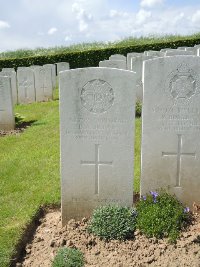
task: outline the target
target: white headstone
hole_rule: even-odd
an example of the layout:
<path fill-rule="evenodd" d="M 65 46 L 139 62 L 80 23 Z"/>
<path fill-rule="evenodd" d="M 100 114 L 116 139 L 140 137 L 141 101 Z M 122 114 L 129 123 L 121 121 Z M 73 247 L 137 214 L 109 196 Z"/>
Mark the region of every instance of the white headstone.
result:
<path fill-rule="evenodd" d="M 145 55 L 148 56 L 159 57 L 163 57 L 165 54 L 165 52 L 157 51 L 149 50 L 151 51 L 144 51 L 146 52 Z"/>
<path fill-rule="evenodd" d="M 131 64 L 132 66 L 131 61 L 132 63 L 131 59 L 134 57 L 141 56 L 142 54 L 143 53 L 133 52 L 132 53 L 128 53 L 127 56 L 127 69 L 130 70 L 131 70 Z"/>
<path fill-rule="evenodd" d="M 161 49 L 160 52 L 165 52 L 171 50 L 175 50 L 171 48 L 163 48 L 165 49 Z"/>
<path fill-rule="evenodd" d="M 1 73 L 0 74 L 0 75 L 7 76 L 11 78 L 11 82 L 12 96 L 13 103 L 14 105 L 17 104 L 17 80 L 16 73 L 14 68 L 3 68 Z"/>
<path fill-rule="evenodd" d="M 35 102 L 35 93 L 34 76 L 34 72 L 32 68 L 28 67 L 19 67 L 17 70 L 17 74 L 18 92 L 18 103 L 21 104 L 26 104 Z"/>
<path fill-rule="evenodd" d="M 52 67 L 48 65 L 43 65 L 45 66 L 39 66 L 34 68 L 35 84 L 36 98 L 36 102 L 47 101 L 53 98 L 53 92 L 52 73 Z"/>
<path fill-rule="evenodd" d="M 4 76 L 0 76 L 0 130 L 11 130 L 15 128 L 15 121 L 13 109 L 12 95 L 11 86 L 11 78 L 9 77 Z"/>
<path fill-rule="evenodd" d="M 126 57 L 124 55 L 118 54 L 113 54 L 115 55 L 111 55 L 109 58 L 109 60 L 122 60 L 126 61 Z"/>
<path fill-rule="evenodd" d="M 179 47 L 176 49 L 186 51 L 186 48 L 188 47 L 184 46 L 183 47 Z"/>
<path fill-rule="evenodd" d="M 190 51 L 184 50 L 186 51 L 182 50 L 177 50 L 179 49 L 175 50 L 169 50 L 165 52 L 165 56 L 169 56 L 184 55 L 193 55 L 196 54 L 192 51 Z"/>
<path fill-rule="evenodd" d="M 193 202 L 200 203 L 200 104 L 200 58 L 195 56 L 174 56 L 170 57 L 160 58 L 147 61 L 144 64 L 144 89 L 142 119 L 142 151 L 141 194 L 144 195 L 150 191 L 165 188 L 175 195 L 185 204 L 191 207 Z"/>
<path fill-rule="evenodd" d="M 46 64 L 43 66 L 50 66 L 51 68 L 51 70 L 52 74 L 51 72 L 52 80 L 53 89 L 57 88 L 56 87 L 57 80 L 56 79 L 56 65 L 54 64 Z"/>
<path fill-rule="evenodd" d="M 143 56 L 133 57 L 131 60 L 131 65 L 132 63 L 131 70 L 134 71 L 136 74 L 136 100 L 142 102 L 143 96 L 143 88 L 142 77 L 143 63 L 146 59 L 147 60 L 154 58 L 152 56 L 148 56 L 142 55 Z"/>
<path fill-rule="evenodd" d="M 56 63 L 57 71 L 57 77 L 59 73 L 59 72 L 67 70 L 71 69 L 70 68 L 69 63 L 67 62 L 58 62 L 60 63 Z"/>
<path fill-rule="evenodd" d="M 122 69 L 126 69 L 126 61 L 122 60 L 117 60 L 111 59 L 113 60 L 108 60 L 100 61 L 99 63 L 99 67 L 104 67 L 115 68 Z"/>
<path fill-rule="evenodd" d="M 104 68 L 85 68 L 62 72 L 60 75 L 60 118 L 61 140 L 61 162 L 62 192 L 62 221 L 64 225 L 69 218 L 79 218 L 90 215 L 93 209 L 98 206 L 113 203 L 128 206 L 132 206 L 133 196 L 133 166 L 134 144 L 135 93 L 134 91 L 135 77 L 133 72 L 123 70 Z"/>

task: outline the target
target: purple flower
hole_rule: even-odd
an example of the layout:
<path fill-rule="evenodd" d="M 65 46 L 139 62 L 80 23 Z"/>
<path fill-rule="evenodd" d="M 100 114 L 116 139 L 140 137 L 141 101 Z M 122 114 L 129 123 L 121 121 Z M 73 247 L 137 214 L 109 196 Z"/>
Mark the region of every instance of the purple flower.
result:
<path fill-rule="evenodd" d="M 150 193 L 154 199 L 155 198 L 159 195 L 158 193 L 154 191 L 150 191 Z"/>
<path fill-rule="evenodd" d="M 150 191 L 150 195 L 151 194 L 153 198 L 153 202 L 156 203 L 157 201 L 157 199 L 155 198 L 157 198 L 159 194 L 158 193 L 154 191 Z"/>
<path fill-rule="evenodd" d="M 146 200 L 146 196 L 142 196 L 142 198 L 145 202 Z"/>
<path fill-rule="evenodd" d="M 184 213 L 188 213 L 190 211 L 189 207 L 185 207 L 184 209 Z"/>

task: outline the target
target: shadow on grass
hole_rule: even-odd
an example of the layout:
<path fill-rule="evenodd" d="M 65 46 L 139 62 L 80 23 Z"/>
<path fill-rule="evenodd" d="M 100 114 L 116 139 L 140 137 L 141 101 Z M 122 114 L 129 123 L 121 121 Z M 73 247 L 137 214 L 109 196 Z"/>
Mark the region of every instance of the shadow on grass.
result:
<path fill-rule="evenodd" d="M 16 123 L 15 129 L 11 130 L 0 130 L 0 137 L 10 136 L 13 135 L 17 135 L 23 132 L 28 128 L 33 125 L 36 121 L 37 120 L 33 120 L 31 121 L 21 121 Z"/>

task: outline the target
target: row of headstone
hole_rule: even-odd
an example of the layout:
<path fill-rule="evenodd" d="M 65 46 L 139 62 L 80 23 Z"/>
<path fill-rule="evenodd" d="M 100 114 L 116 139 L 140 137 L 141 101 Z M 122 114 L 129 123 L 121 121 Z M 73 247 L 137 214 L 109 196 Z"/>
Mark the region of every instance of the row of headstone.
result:
<path fill-rule="evenodd" d="M 24 104 L 36 102 L 47 101 L 53 98 L 53 90 L 56 86 L 56 69 L 54 64 L 47 64 L 42 66 L 20 67 L 17 70 L 17 74 L 13 68 L 3 68 L 0 74 L 0 130 L 11 130 L 15 128 L 15 124 L 14 113 L 13 109 L 15 104 Z M 69 63 L 65 62 L 57 63 L 57 73 L 69 69 Z"/>
<path fill-rule="evenodd" d="M 99 62 L 99 67 L 107 67 L 121 69 L 125 69 L 123 70 L 127 69 L 126 57 L 122 55 L 118 54 L 114 54 L 116 55 L 111 55 L 109 58 L 109 60 L 104 60 Z"/>
<path fill-rule="evenodd" d="M 0 72 L 0 76 L 7 76 L 11 78 L 12 98 L 13 104 L 24 104 L 36 102 L 47 101 L 53 98 L 53 90 L 56 86 L 57 81 L 56 80 L 56 66 L 57 64 L 57 73 L 61 72 L 61 71 L 69 69 L 69 63 L 65 62 L 61 62 L 56 64 L 48 64 L 42 66 L 36 65 L 28 67 L 19 67 L 17 70 L 17 74 L 13 68 L 5 68 Z"/>
<path fill-rule="evenodd" d="M 159 51 L 155 51 L 151 50 L 149 51 L 145 51 L 142 53 L 138 53 L 134 52 L 132 53 L 128 53 L 126 58 L 124 55 L 122 55 L 116 54 L 109 57 L 109 60 L 100 61 L 99 63 L 99 67 L 106 67 L 122 69 L 127 69 L 132 71 L 136 73 L 136 100 L 141 102 L 143 99 L 143 92 L 142 73 L 142 69 L 144 61 L 153 58 L 169 56 L 182 55 L 194 55 L 199 56 L 200 54 L 200 45 L 197 45 L 193 47 L 180 47 L 176 49 L 166 48 Z"/>
<path fill-rule="evenodd" d="M 106 204 L 117 204 L 125 206 L 132 206 L 133 202 L 134 125 L 137 76 L 136 72 L 113 68 L 85 68 L 62 72 L 60 76 L 60 113 L 61 147 L 62 209 L 62 221 L 64 226 L 68 219 L 89 216 L 94 208 Z M 162 57 L 142 56 L 143 107 L 142 114 L 142 128 L 141 195 L 163 188 L 176 195 L 185 205 L 192 207 L 193 201 L 200 203 L 200 110 L 199 106 L 200 100 L 200 57 L 192 55 L 182 55 L 163 56 Z"/>

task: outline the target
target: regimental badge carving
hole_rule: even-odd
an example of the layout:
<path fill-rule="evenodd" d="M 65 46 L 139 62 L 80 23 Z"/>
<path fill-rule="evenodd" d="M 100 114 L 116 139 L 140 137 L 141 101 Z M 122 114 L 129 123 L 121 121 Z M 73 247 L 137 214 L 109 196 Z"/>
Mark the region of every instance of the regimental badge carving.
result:
<path fill-rule="evenodd" d="M 166 90 L 170 91 L 170 95 L 176 100 L 181 102 L 182 101 L 190 99 L 190 98 L 198 93 L 199 93 L 200 89 L 199 83 L 198 76 L 195 72 L 195 71 L 189 68 L 186 63 L 183 63 L 179 65 L 175 71 L 171 72 L 167 79 Z"/>
<path fill-rule="evenodd" d="M 81 91 L 80 97 L 82 105 L 89 111 L 93 113 L 102 113 L 107 111 L 113 105 L 114 101 L 114 91 L 110 84 L 107 82 L 103 80 L 98 79 L 94 79 L 86 83 L 83 87 Z"/>

